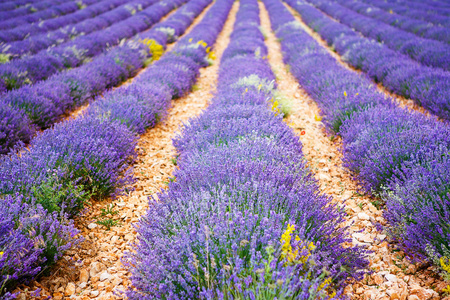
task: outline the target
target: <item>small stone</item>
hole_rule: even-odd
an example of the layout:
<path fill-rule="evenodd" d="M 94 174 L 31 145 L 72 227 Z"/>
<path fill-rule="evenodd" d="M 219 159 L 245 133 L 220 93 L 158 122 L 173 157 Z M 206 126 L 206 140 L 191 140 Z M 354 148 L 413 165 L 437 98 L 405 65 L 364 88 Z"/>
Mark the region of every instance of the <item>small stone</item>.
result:
<path fill-rule="evenodd" d="M 385 277 L 387 281 L 393 282 L 397 282 L 397 280 L 398 280 L 396 276 L 392 274 L 386 274 Z"/>
<path fill-rule="evenodd" d="M 389 295 L 391 300 L 400 299 L 399 294 L 396 290 L 392 289 L 388 289 L 387 291 L 386 289 L 386 293 Z"/>
<path fill-rule="evenodd" d="M 123 282 L 123 279 L 119 278 L 120 277 L 115 276 L 113 280 L 112 279 L 113 286 L 117 286 Z"/>
<path fill-rule="evenodd" d="M 105 265 L 101 263 L 97 262 L 92 262 L 90 266 L 90 272 L 89 270 L 90 277 L 93 277 L 99 273 L 103 270 L 106 269 Z"/>
<path fill-rule="evenodd" d="M 61 300 L 63 298 L 63 294 L 59 292 L 57 292 L 53 294 L 53 299 L 57 300 Z"/>
<path fill-rule="evenodd" d="M 83 282 L 79 284 L 79 288 L 82 289 L 86 288 L 87 284 L 87 282 Z"/>
<path fill-rule="evenodd" d="M 104 280 L 112 278 L 111 277 L 111 275 L 109 273 L 105 272 L 101 274 L 100 277 L 100 281 L 104 281 Z"/>
<path fill-rule="evenodd" d="M 420 300 L 418 296 L 416 295 L 410 295 L 410 297 L 409 295 L 407 299 L 410 300 Z"/>
<path fill-rule="evenodd" d="M 370 218 L 366 213 L 362 212 L 360 213 L 358 213 L 358 218 L 362 220 L 370 220 Z"/>
<path fill-rule="evenodd" d="M 414 294 L 418 296 L 419 300 L 427 300 L 433 298 L 438 295 L 436 292 L 430 289 L 421 288 L 419 289 L 411 289 L 411 294 Z"/>
<path fill-rule="evenodd" d="M 79 281 L 84 282 L 88 282 L 89 278 L 90 274 L 89 276 L 89 271 L 86 269 L 82 269 L 80 272 Z"/>
<path fill-rule="evenodd" d="M 380 276 L 376 274 L 372 275 L 372 277 L 374 281 L 377 285 L 381 285 L 383 282 L 383 278 Z"/>
<path fill-rule="evenodd" d="M 98 225 L 95 223 L 90 223 L 88 226 L 88 228 L 92 230 L 93 229 L 97 227 Z"/>
<path fill-rule="evenodd" d="M 90 294 L 91 297 L 97 297 L 99 295 L 99 291 L 91 291 Z"/>
<path fill-rule="evenodd" d="M 68 283 L 68 284 L 65 289 L 65 293 L 64 291 L 65 296 L 73 296 L 71 295 L 75 294 L 76 288 L 75 284 L 72 282 Z"/>

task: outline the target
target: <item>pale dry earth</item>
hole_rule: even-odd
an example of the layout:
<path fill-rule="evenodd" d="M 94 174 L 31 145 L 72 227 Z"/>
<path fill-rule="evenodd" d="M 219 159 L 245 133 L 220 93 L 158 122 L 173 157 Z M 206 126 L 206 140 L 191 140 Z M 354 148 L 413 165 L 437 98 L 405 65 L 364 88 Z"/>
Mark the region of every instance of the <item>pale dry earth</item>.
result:
<path fill-rule="evenodd" d="M 21 286 L 15 291 L 21 291 L 19 299 L 45 299 L 49 296 L 56 300 L 63 299 L 79 299 L 83 300 L 94 299 L 122 299 L 126 298 L 123 292 L 131 286 L 130 273 L 122 264 L 121 259 L 125 252 L 132 250 L 132 245 L 136 240 L 136 233 L 133 225 L 138 221 L 139 217 L 145 213 L 148 206 L 148 198 L 166 187 L 175 168 L 172 160 L 177 153 L 171 142 L 182 125 L 205 109 L 215 92 L 219 63 L 222 54 L 228 44 L 238 6 L 238 1 L 233 5 L 228 19 L 213 48 L 217 58 L 214 65 L 201 69 L 194 91 L 184 97 L 174 100 L 165 121 L 150 129 L 139 138 L 137 149 L 140 154 L 134 167 L 134 173 L 137 181 L 134 185 L 135 190 L 124 196 L 93 203 L 87 208 L 84 214 L 76 217 L 75 222 L 85 240 L 79 247 L 68 252 L 50 271 L 51 276 L 43 277 L 27 286 Z M 33 291 L 38 288 L 42 288 L 41 297 L 33 298 L 29 291 Z M 103 225 L 97 223 L 97 221 L 114 222 L 109 230 Z M 196 19 L 191 28 L 200 22 L 204 13 Z"/>
<path fill-rule="evenodd" d="M 278 88 L 284 95 L 293 100 L 291 113 L 285 120 L 297 133 L 303 145 L 303 151 L 309 167 L 318 181 L 321 191 L 329 195 L 333 196 L 334 200 L 343 205 L 347 214 L 347 222 L 342 226 L 349 226 L 349 232 L 354 244 L 365 245 L 373 252 L 369 257 L 372 274 L 367 276 L 360 282 L 353 282 L 349 284 L 345 291 L 353 299 L 399 299 L 403 300 L 432 299 L 441 299 L 440 292 L 447 285 L 433 271 L 433 267 L 421 266 L 416 266 L 408 262 L 403 252 L 396 249 L 394 245 L 389 243 L 385 234 L 376 230 L 375 223 L 387 224 L 382 215 L 380 199 L 373 198 L 359 193 L 360 189 L 349 173 L 343 166 L 340 138 L 331 136 L 325 129 L 324 125 L 320 120 L 320 110 L 312 98 L 301 88 L 292 74 L 288 72 L 282 58 L 281 47 L 271 29 L 269 17 L 264 7 L 260 2 L 262 28 L 267 37 L 266 41 L 269 51 L 268 59 L 276 75 Z M 315 33 L 302 23 L 303 28 L 326 48 L 342 64 L 352 70 L 337 54 L 328 49 L 325 42 L 319 39 Z"/>

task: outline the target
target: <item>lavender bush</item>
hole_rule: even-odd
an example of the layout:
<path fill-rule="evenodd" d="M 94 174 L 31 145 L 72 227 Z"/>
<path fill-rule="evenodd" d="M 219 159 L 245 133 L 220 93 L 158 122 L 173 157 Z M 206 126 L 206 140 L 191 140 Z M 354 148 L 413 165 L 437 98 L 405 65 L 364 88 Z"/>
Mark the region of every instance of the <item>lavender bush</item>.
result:
<path fill-rule="evenodd" d="M 375 41 L 360 36 L 350 28 L 333 20 L 312 6 L 303 1 L 289 1 L 285 1 L 299 12 L 302 18 L 310 27 L 316 31 L 351 65 L 362 70 L 376 81 L 381 83 L 390 90 L 413 100 L 418 104 L 426 108 L 431 112 L 447 120 L 450 120 L 450 103 L 447 95 L 450 91 L 450 76 L 449 72 L 423 66 L 407 57 L 398 53 Z"/>
<path fill-rule="evenodd" d="M 387 12 L 373 5 L 369 5 L 361 2 L 345 0 L 338 0 L 339 3 L 355 11 L 360 14 L 379 20 L 388 25 L 394 26 L 406 31 L 427 39 L 433 39 L 441 42 L 450 43 L 450 31 L 447 27 L 430 25 L 428 22 L 412 19 L 408 17 Z"/>
<path fill-rule="evenodd" d="M 382 22 L 361 15 L 337 3 L 325 0 L 307 0 L 312 3 L 320 9 L 343 24 L 347 25 L 362 33 L 363 35 L 378 41 L 392 49 L 406 55 L 419 62 L 427 66 L 444 69 L 450 71 L 450 46 L 446 43 L 434 40 L 420 38 L 415 35 L 393 27 Z"/>
<path fill-rule="evenodd" d="M 393 13 L 403 15 L 412 18 L 425 21 L 436 25 L 445 27 L 450 25 L 450 19 L 446 16 L 431 12 L 427 10 L 420 9 L 420 10 L 409 7 L 404 6 L 399 3 L 391 2 L 387 2 L 380 0 L 363 0 L 364 2 L 368 2 L 371 4 L 381 8 L 382 9 L 389 12 L 392 11 Z"/>
<path fill-rule="evenodd" d="M 0 41 L 5 42 L 0 48 L 4 56 L 8 56 L 9 60 L 16 59 L 25 54 L 35 53 L 50 46 L 59 44 L 71 38 L 110 26 L 114 21 L 113 15 L 117 18 L 120 14 L 127 11 L 123 5 L 130 1 L 122 0 L 114 0 L 109 2 L 103 1 L 95 4 L 73 13 L 37 23 L 18 25 L 10 29 L 0 31 Z"/>
<path fill-rule="evenodd" d="M 359 278 L 366 263 L 361 257 L 362 251 L 357 248 L 343 248 L 344 229 L 336 227 L 344 218 L 338 208 L 330 204 L 330 198 L 321 194 L 305 163 L 298 138 L 276 113 L 269 109 L 275 86 L 273 74 L 266 60 L 261 59 L 268 52 L 259 29 L 258 1 L 246 0 L 241 2 L 230 44 L 222 58 L 219 76 L 218 93 L 207 110 L 200 116 L 191 121 L 173 141 L 179 153 L 178 169 L 167 191 L 159 194 L 159 200 L 151 201 L 148 212 L 137 227 L 139 241 L 134 252 L 129 253 L 126 261 L 131 269 L 134 288 L 128 292 L 129 299 L 281 299 L 320 299 L 341 298 L 344 281 L 350 276 Z M 232 1 L 217 1 L 208 13 L 211 17 L 226 15 L 219 4 L 230 6 Z"/>
<path fill-rule="evenodd" d="M 54 47 L 41 51 L 34 55 L 29 56 L 0 65 L 0 81 L 9 89 L 17 88 L 25 84 L 35 83 L 35 82 L 46 79 L 55 73 L 64 69 L 81 65 L 88 59 L 96 56 L 103 52 L 106 48 L 118 44 L 123 38 L 129 38 L 142 31 L 148 28 L 159 20 L 158 16 L 162 16 L 173 9 L 175 5 L 166 5 L 168 1 L 158 2 L 155 0 L 136 0 L 131 7 L 125 6 L 119 14 L 113 14 L 114 20 L 111 22 L 113 25 L 101 30 L 94 31 L 89 34 L 83 35 Z M 135 10 L 141 10 L 135 14 Z"/>
<path fill-rule="evenodd" d="M 388 232 L 411 257 L 420 260 L 426 259 L 438 265 L 444 273 L 448 272 L 447 263 L 450 256 L 448 250 L 449 238 L 447 217 L 450 211 L 448 192 L 450 188 L 450 183 L 447 179 L 448 169 L 448 155 L 450 151 L 449 126 L 430 117 L 398 107 L 390 99 L 386 99 L 367 78 L 345 68 L 337 62 L 311 37 L 304 31 L 279 0 L 266 0 L 265 4 L 269 11 L 274 31 L 281 42 L 284 59 L 293 74 L 306 91 L 317 101 L 322 111 L 326 126 L 343 137 L 344 163 L 351 169 L 366 191 L 381 195 L 386 201 L 385 217 L 389 221 Z"/>
<path fill-rule="evenodd" d="M 211 0 L 193 0 L 178 10 L 166 20 L 153 28 L 140 34 L 130 41 L 97 57 L 91 62 L 77 68 L 57 74 L 46 80 L 30 87 L 26 86 L 4 95 L 2 100 L 16 108 L 13 112 L 4 110 L 0 111 L 0 116 L 9 123 L 14 122 L 14 125 L 0 128 L 0 132 L 5 140 L 0 140 L 2 145 L 1 154 L 5 153 L 14 145 L 20 141 L 28 142 L 33 134 L 33 130 L 27 130 L 21 133 L 13 133 L 11 128 L 18 130 L 26 126 L 21 124 L 27 123 L 29 128 L 34 126 L 30 123 L 37 125 L 41 128 L 47 128 L 60 118 L 68 109 L 72 109 L 81 105 L 89 98 L 97 95 L 131 77 L 152 58 L 153 52 L 147 46 L 144 41 L 154 40 L 159 46 L 164 47 L 169 40 L 170 29 L 176 31 L 178 35 L 183 33 L 196 17 L 206 6 Z M 166 10 L 160 11 L 158 16 L 155 16 L 155 21 L 160 18 L 172 8 L 168 3 Z M 154 102 L 168 103 L 165 96 Z M 172 4 L 182 4 L 182 1 L 168 1 Z M 175 22 L 180 16 L 184 16 L 183 22 Z M 22 118 L 24 111 L 30 120 Z M 172 81 L 177 82 L 175 77 L 168 76 Z M 161 107 L 161 112 L 165 112 L 165 108 Z M 170 60 L 164 64 L 171 64 Z M 168 29 L 162 32 L 161 28 Z M 120 111 L 117 106 L 115 111 Z M 142 133 L 142 129 L 136 131 Z"/>
<path fill-rule="evenodd" d="M 15 27 L 14 24 L 19 24 L 23 22 L 27 22 L 29 23 L 50 18 L 52 18 L 68 13 L 72 12 L 81 8 L 77 3 L 66 0 L 51 0 L 47 1 L 40 1 L 27 5 L 20 5 L 20 3 L 14 2 L 14 9 L 7 9 L 11 7 L 11 2 L 7 3 L 2 3 L 0 6 L 1 13 L 0 14 L 0 18 L 3 22 L 0 22 L 0 29 Z M 95 0 L 88 0 L 87 4 L 95 3 Z M 13 23 L 7 26 L 6 21 Z M 5 10 L 2 9 L 4 6 Z"/>
<path fill-rule="evenodd" d="M 87 200 L 113 196 L 128 188 L 133 179 L 130 167 L 136 156 L 135 148 L 137 134 L 163 117 L 172 97 L 188 90 L 182 90 L 172 95 L 170 84 L 181 79 L 193 84 L 199 68 L 205 64 L 206 48 L 203 43 L 213 44 L 226 18 L 226 11 L 218 20 L 216 13 L 206 17 L 199 26 L 209 28 L 209 34 L 205 36 L 205 41 L 190 39 L 199 34 L 197 26 L 191 32 L 191 36 L 181 40 L 182 44 L 175 48 L 177 55 L 165 55 L 128 86 L 105 93 L 104 98 L 94 103 L 83 116 L 60 123 L 41 133 L 30 142 L 29 149 L 18 153 L 13 152 L 0 158 L 0 193 L 2 200 L 0 204 L 15 208 L 29 208 L 37 233 L 37 239 L 28 240 L 28 235 L 22 236 L 22 232 L 15 227 L 13 219 L 25 220 L 29 213 L 17 217 L 7 209 L 4 217 L 0 212 L 0 226 L 18 242 L 12 245 L 10 239 L 3 241 L 0 237 L 0 280 L 2 297 L 13 297 L 3 287 L 11 287 L 18 282 L 23 282 L 36 276 L 44 267 L 59 258 L 65 250 L 78 241 L 73 237 L 75 232 L 66 218 L 79 212 Z M 210 1 L 204 0 L 194 0 L 179 13 L 190 15 L 191 22 Z M 165 75 L 173 81 L 165 80 L 166 85 L 155 84 L 162 76 L 152 81 L 153 74 L 158 74 L 157 70 L 171 70 Z M 23 269 L 13 252 L 28 254 L 29 260 L 21 260 L 24 265 Z M 219 3 L 215 10 L 229 11 L 231 3 Z M 36 241 L 46 241 L 43 247 L 35 248 Z M 186 22 L 178 28 L 187 27 L 189 22 L 186 18 Z M 37 220 L 37 215 L 45 217 L 45 221 Z M 176 77 L 177 72 L 186 78 Z M 24 247 L 20 252 L 14 247 Z M 184 62 L 179 59 L 186 55 Z M 193 52 L 185 48 L 197 50 Z M 5 218 L 4 226 L 1 218 Z M 68 224 L 61 228 L 60 224 Z M 156 68 L 156 72 L 149 71 Z"/>
<path fill-rule="evenodd" d="M 22 196 L 15 195 L 0 198 L 0 296 L 4 299 L 12 299 L 16 298 L 5 290 L 15 284 L 18 280 L 23 281 L 30 280 L 39 273 L 42 273 L 47 267 L 60 258 L 63 252 L 75 245 L 79 241 L 74 237 L 79 233 L 74 227 L 72 222 L 68 221 L 63 214 L 49 213 L 40 206 L 36 206 L 23 203 Z"/>

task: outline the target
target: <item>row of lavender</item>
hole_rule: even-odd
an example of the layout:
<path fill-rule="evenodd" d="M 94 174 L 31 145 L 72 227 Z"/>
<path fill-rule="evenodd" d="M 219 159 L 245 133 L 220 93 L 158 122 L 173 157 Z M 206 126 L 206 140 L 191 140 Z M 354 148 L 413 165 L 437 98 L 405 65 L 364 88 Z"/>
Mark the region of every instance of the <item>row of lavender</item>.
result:
<path fill-rule="evenodd" d="M 344 163 L 355 175 L 366 191 L 383 196 L 386 204 L 385 216 L 391 226 L 386 229 L 413 258 L 420 259 L 426 258 L 440 265 L 440 260 L 446 264 L 449 257 L 450 231 L 448 225 L 448 219 L 450 215 L 450 128 L 443 123 L 418 113 L 397 107 L 392 100 L 387 98 L 366 78 L 342 66 L 323 48 L 305 32 L 279 0 L 265 0 L 271 16 L 273 28 L 281 42 L 285 62 L 304 89 L 318 102 L 324 116 L 324 120 L 328 127 L 343 137 Z"/>
<path fill-rule="evenodd" d="M 83 116 L 61 123 L 42 133 L 32 141 L 28 151 L 3 157 L 0 162 L 0 295 L 5 299 L 15 297 L 4 290 L 10 288 L 17 282 L 31 279 L 60 257 L 66 249 L 70 248 L 79 241 L 76 237 L 77 231 L 69 220 L 70 216 L 78 213 L 89 199 L 98 199 L 116 195 L 127 188 L 133 180 L 130 167 L 136 156 L 135 149 L 137 135 L 152 126 L 164 116 L 172 98 L 183 95 L 192 87 L 199 72 L 199 68 L 208 64 L 206 57 L 209 50 L 207 46 L 213 44 L 225 20 L 231 3 L 219 0 L 201 22 L 185 37 L 180 40 L 174 50 L 164 56 L 141 74 L 132 84 L 108 93 L 101 99 L 93 104 Z M 196 10 L 192 11 L 184 11 L 187 16 Z"/>
<path fill-rule="evenodd" d="M 0 29 L 4 29 L 5 21 L 10 19 L 15 18 L 21 22 L 22 20 L 28 22 L 34 22 L 54 17 L 63 14 L 72 12 L 81 8 L 77 3 L 67 0 L 46 0 L 23 6 L 18 3 L 11 2 L 5 3 L 0 4 L 0 20 L 3 22 L 0 22 Z M 99 0 L 92 0 L 92 3 L 94 3 Z"/>
<path fill-rule="evenodd" d="M 5 11 L 12 10 L 19 8 L 23 6 L 28 6 L 36 2 L 44 1 L 42 0 L 15 0 L 17 1 L 11 0 L 0 0 L 0 8 Z"/>
<path fill-rule="evenodd" d="M 410 57 L 415 60 L 427 66 L 446 70 L 450 70 L 450 46 L 446 43 L 439 41 L 421 38 L 413 34 L 386 24 L 381 21 L 375 20 L 357 13 L 339 4 L 329 0 L 307 0 L 326 13 L 340 22 L 351 27 L 357 31 L 368 37 L 383 43 L 390 48 Z"/>
<path fill-rule="evenodd" d="M 439 1 L 434 1 L 430 3 L 419 0 L 404 1 L 394 0 L 389 0 L 385 1 L 388 3 L 392 3 L 399 4 L 409 10 L 411 8 L 418 10 L 421 10 L 429 14 L 439 14 L 443 16 L 450 16 L 450 7 L 448 7 L 448 4 L 443 3 Z"/>
<path fill-rule="evenodd" d="M 218 93 L 204 113 L 191 121 L 173 142 L 180 155 L 174 180 L 166 191 L 158 195 L 158 200 L 151 201 L 149 209 L 138 225 L 138 244 L 133 252 L 128 255 L 127 261 L 132 273 L 133 289 L 128 292 L 129 299 L 327 299 L 340 297 L 345 279 L 349 277 L 359 278 L 366 263 L 361 257 L 363 252 L 357 248 L 343 248 L 342 244 L 347 241 L 339 226 L 344 214 L 330 202 L 330 198 L 321 194 L 308 169 L 301 151 L 302 145 L 294 133 L 270 107 L 275 105 L 270 99 L 277 93 L 274 84 L 275 77 L 265 59 L 267 51 L 259 25 L 258 4 L 256 0 L 241 0 L 230 44 L 223 54 L 219 75 Z"/>
<path fill-rule="evenodd" d="M 94 18 L 103 13 L 104 22 L 110 21 L 111 17 L 104 13 L 114 9 L 115 7 L 131 2 L 128 0 L 110 0 L 109 2 L 105 1 L 96 1 L 95 3 L 73 13 L 68 14 L 51 19 L 32 23 L 22 22 L 17 19 L 10 20 L 4 23 L 10 27 L 0 30 L 0 42 L 4 43 L 0 49 L 5 60 L 15 59 L 20 52 L 15 47 L 21 45 L 30 47 L 30 50 L 24 49 L 22 53 L 32 53 L 33 49 L 37 49 L 36 43 L 40 43 L 45 42 L 44 35 L 56 35 L 58 31 L 62 38 L 64 38 L 63 32 L 69 32 L 72 37 L 85 31 L 85 27 L 73 26 L 68 25 L 78 23 L 88 19 Z M 14 42 L 23 40 L 27 39 L 29 44 Z M 34 36 L 40 34 L 40 39 Z M 0 24 L 1 27 L 5 27 L 2 22 Z M 55 32 L 51 32 L 59 28 L 62 28 Z M 89 23 L 84 22 L 86 27 Z"/>
<path fill-rule="evenodd" d="M 85 103 L 87 99 L 91 98 L 135 75 L 138 70 L 143 67 L 147 60 L 152 58 L 154 46 L 158 46 L 162 52 L 167 42 L 172 41 L 183 32 L 209 1 L 191 1 L 194 2 L 173 15 L 167 20 L 155 26 L 150 30 L 140 34 L 123 45 L 116 47 L 97 57 L 92 61 L 80 67 L 53 75 L 48 80 L 40 82 L 32 86 L 26 86 L 7 93 L 1 97 L 0 108 L 0 154 L 5 154 L 13 147 L 19 143 L 28 143 L 38 129 L 44 129 L 50 126 L 60 119 L 65 113 Z M 161 2 L 154 8 L 152 21 L 156 22 L 178 5 L 183 4 L 184 0 L 166 0 Z"/>
<path fill-rule="evenodd" d="M 446 120 L 450 120 L 450 100 L 448 96 L 450 92 L 450 72 L 424 66 L 399 53 L 390 49 L 383 44 L 363 37 L 356 33 L 349 27 L 333 20 L 317 9 L 302 0 L 297 1 L 289 0 L 285 1 L 294 8 L 300 15 L 305 23 L 320 34 L 348 63 L 357 68 L 362 70 L 377 82 L 381 82 L 388 89 L 407 98 L 411 98 L 418 104 L 424 107 L 434 114 Z"/>
<path fill-rule="evenodd" d="M 129 38 L 153 25 L 160 17 L 160 11 L 168 10 L 157 0 L 136 0 L 116 9 L 112 13 L 110 22 L 112 25 L 100 30 L 95 30 L 89 34 L 78 36 L 73 39 L 53 47 L 42 50 L 35 54 L 11 61 L 0 66 L 0 93 L 9 90 L 16 89 L 24 85 L 33 84 L 65 69 L 79 66 L 104 51 L 109 47 L 117 45 L 124 39 Z"/>
<path fill-rule="evenodd" d="M 346 0 L 338 0 L 339 3 L 365 16 L 379 20 L 386 24 L 397 27 L 403 30 L 407 31 L 424 38 L 437 40 L 446 43 L 450 43 L 450 28 L 447 27 L 450 25 L 450 18 L 447 18 L 446 24 L 440 24 L 444 26 L 436 26 L 432 25 L 428 22 L 412 19 L 408 17 L 387 12 L 373 5 L 366 4 L 360 1 Z"/>
<path fill-rule="evenodd" d="M 447 16 L 441 15 L 435 12 L 430 12 L 427 10 L 420 9 L 415 9 L 411 7 L 407 7 L 403 6 L 399 3 L 392 2 L 388 2 L 381 0 L 361 0 L 372 5 L 374 5 L 386 11 L 406 16 L 410 18 L 416 19 L 424 21 L 429 22 L 436 25 L 449 26 L 450 24 L 450 20 Z"/>

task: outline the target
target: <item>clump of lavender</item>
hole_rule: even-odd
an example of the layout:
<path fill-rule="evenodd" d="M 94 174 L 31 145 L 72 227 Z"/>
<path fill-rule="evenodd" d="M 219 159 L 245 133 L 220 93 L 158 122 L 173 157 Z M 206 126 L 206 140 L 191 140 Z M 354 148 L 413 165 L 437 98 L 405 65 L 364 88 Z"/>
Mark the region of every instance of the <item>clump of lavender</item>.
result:
<path fill-rule="evenodd" d="M 386 230 L 414 261 L 427 259 L 440 267 L 447 279 L 450 273 L 450 263 L 448 218 L 450 209 L 449 196 L 450 187 L 448 157 L 450 150 L 450 130 L 447 123 L 439 122 L 434 118 L 400 108 L 384 97 L 368 79 L 346 69 L 338 63 L 313 39 L 297 25 L 294 18 L 279 0 L 265 0 L 271 19 L 273 28 L 281 42 L 285 61 L 290 67 L 291 72 L 321 107 L 325 123 L 329 129 L 342 136 L 345 165 L 351 170 L 367 192 L 382 196 L 386 202 L 385 218 L 390 222 Z M 404 60 L 393 59 L 381 46 L 354 35 L 349 28 L 344 28 L 304 1 L 287 1 L 301 13 L 304 20 L 327 38 L 329 43 L 333 43 L 338 51 L 347 51 L 344 57 L 384 83 L 393 81 L 403 93 L 416 93 L 412 87 L 418 86 L 424 95 L 430 92 L 444 95 L 448 86 L 442 72 L 418 72 L 419 68 L 403 64 Z M 448 106 L 441 96 L 429 97 L 428 105 L 438 112 Z M 423 84 L 412 84 L 410 74 L 418 74 L 414 80 L 423 80 Z M 377 55 L 390 58 L 386 62 L 379 59 Z M 443 83 L 443 89 L 438 88 Z"/>
<path fill-rule="evenodd" d="M 18 282 L 26 282 L 44 271 L 49 266 L 62 256 L 65 251 L 75 245 L 80 241 L 74 237 L 78 234 L 72 222 L 68 221 L 66 217 L 63 213 L 49 213 L 39 205 L 29 204 L 25 203 L 20 195 L 6 196 L 0 199 L 0 295 L 4 294 L 6 289 L 13 286 Z M 7 292 L 4 296 L 9 297 Z"/>
<path fill-rule="evenodd" d="M 190 122 L 174 140 L 179 156 L 175 178 L 167 190 L 158 194 L 158 201 L 151 199 L 148 211 L 137 227 L 139 241 L 132 253 L 128 253 L 125 262 L 131 270 L 134 289 L 127 292 L 130 299 L 281 299 L 322 299 L 341 298 L 345 280 L 349 278 L 361 278 L 367 262 L 364 258 L 364 250 L 357 247 L 342 247 L 349 240 L 345 235 L 345 228 L 339 228 L 345 213 L 330 202 L 330 198 L 322 194 L 306 165 L 299 140 L 273 107 L 274 76 L 267 62 L 263 57 L 267 50 L 262 42 L 264 38 L 258 29 L 259 19 L 257 0 L 241 1 L 228 53 L 222 60 L 219 75 L 218 93 L 204 113 Z M 222 5 L 230 5 L 231 1 L 217 1 L 208 14 L 224 15 L 224 10 L 214 10 Z"/>

